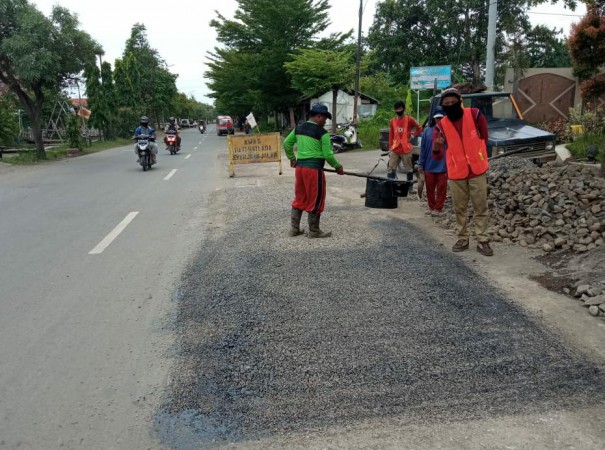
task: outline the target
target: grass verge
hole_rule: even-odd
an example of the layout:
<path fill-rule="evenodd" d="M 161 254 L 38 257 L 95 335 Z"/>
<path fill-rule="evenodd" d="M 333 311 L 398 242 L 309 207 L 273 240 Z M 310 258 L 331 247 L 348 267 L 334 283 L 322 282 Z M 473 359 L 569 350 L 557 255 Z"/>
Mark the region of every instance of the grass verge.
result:
<path fill-rule="evenodd" d="M 581 136 L 573 142 L 566 146 L 576 160 L 586 160 L 586 151 L 590 146 L 595 146 L 597 151 L 597 161 L 603 161 L 605 144 L 605 134 L 593 134 L 591 135 L 587 135 Z"/>
<path fill-rule="evenodd" d="M 3 158 L 3 162 L 18 165 L 30 165 L 42 162 L 62 159 L 68 157 L 68 146 L 60 146 L 46 150 L 46 160 L 38 158 L 35 148 L 25 148 L 19 151 L 18 155 Z M 128 145 L 132 143 L 131 139 L 120 138 L 115 140 L 105 141 L 97 141 L 92 143 L 90 147 L 85 147 L 80 153 L 80 155 L 85 155 L 117 147 Z"/>

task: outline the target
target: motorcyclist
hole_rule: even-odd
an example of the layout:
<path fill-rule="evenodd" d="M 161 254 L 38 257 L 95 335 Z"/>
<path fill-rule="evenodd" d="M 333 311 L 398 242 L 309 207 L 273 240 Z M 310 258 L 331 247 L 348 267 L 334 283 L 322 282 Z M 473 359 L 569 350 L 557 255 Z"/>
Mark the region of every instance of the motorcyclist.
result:
<path fill-rule="evenodd" d="M 156 155 L 158 151 L 157 146 L 155 143 L 156 136 L 155 134 L 155 130 L 149 126 L 149 120 L 147 116 L 141 116 L 140 121 L 140 126 L 137 127 L 135 131 L 135 138 L 142 135 L 146 135 L 149 136 L 149 147 L 151 152 L 152 158 L 154 165 L 157 161 Z M 136 142 L 134 148 L 136 156 L 138 157 L 138 147 Z"/>
<path fill-rule="evenodd" d="M 180 128 L 176 123 L 176 119 L 173 117 L 169 117 L 169 121 L 164 130 L 165 135 L 167 132 L 172 131 L 176 132 L 177 149 L 180 150 L 181 142 L 181 138 L 178 132 Z M 164 142 L 167 147 L 168 145 L 167 136 L 164 136 Z"/>

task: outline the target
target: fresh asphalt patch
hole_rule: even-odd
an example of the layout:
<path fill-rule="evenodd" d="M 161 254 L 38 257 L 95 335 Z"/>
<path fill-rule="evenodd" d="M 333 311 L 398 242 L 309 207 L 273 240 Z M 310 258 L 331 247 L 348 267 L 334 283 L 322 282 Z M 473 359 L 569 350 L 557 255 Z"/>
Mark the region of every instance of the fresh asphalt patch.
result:
<path fill-rule="evenodd" d="M 322 431 L 333 425 L 350 425 L 365 420 L 395 418 L 409 424 L 466 420 L 571 409 L 603 401 L 603 374 L 598 366 L 545 329 L 536 318 L 527 315 L 447 249 L 439 246 L 421 230 L 406 222 L 371 212 L 359 205 L 328 205 L 321 227 L 334 232 L 334 238 L 310 240 L 304 236 L 288 238 L 290 187 L 284 183 L 277 189 L 275 185 L 215 192 L 216 211 L 217 230 L 206 240 L 184 277 L 176 317 L 178 349 L 166 398 L 155 419 L 155 432 L 164 444 L 176 448 L 197 448 L 293 433 Z"/>

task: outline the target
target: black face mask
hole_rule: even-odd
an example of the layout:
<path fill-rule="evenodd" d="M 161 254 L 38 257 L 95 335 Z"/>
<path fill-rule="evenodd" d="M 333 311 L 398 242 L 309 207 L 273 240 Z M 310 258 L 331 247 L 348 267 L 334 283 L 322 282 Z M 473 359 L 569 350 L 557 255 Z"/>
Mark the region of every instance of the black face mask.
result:
<path fill-rule="evenodd" d="M 463 115 L 463 110 L 462 108 L 461 101 L 457 101 L 459 102 L 449 105 L 442 105 L 442 109 L 443 109 L 446 115 L 451 121 L 455 121 L 460 119 Z"/>
<path fill-rule="evenodd" d="M 397 116 L 402 117 L 404 115 L 405 111 L 395 111 L 397 115 Z"/>

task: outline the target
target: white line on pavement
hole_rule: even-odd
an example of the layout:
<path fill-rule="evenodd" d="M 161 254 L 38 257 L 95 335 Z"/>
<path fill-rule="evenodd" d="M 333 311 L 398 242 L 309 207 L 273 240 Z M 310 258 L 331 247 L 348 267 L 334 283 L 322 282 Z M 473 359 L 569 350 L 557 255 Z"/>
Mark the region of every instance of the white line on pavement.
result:
<path fill-rule="evenodd" d="M 197 145 L 196 148 L 195 146 L 193 150 L 197 150 L 198 149 Z"/>
<path fill-rule="evenodd" d="M 89 252 L 90 255 L 97 254 L 101 254 L 119 235 L 126 227 L 139 213 L 138 211 L 136 212 L 130 212 L 110 233 L 96 246 Z"/>
<path fill-rule="evenodd" d="M 169 173 L 163 180 L 166 181 L 171 180 L 169 179 L 176 173 L 178 169 L 172 169 Z"/>
<path fill-rule="evenodd" d="M 185 159 L 189 159 L 191 156 L 191 154 L 188 154 L 185 158 Z"/>

